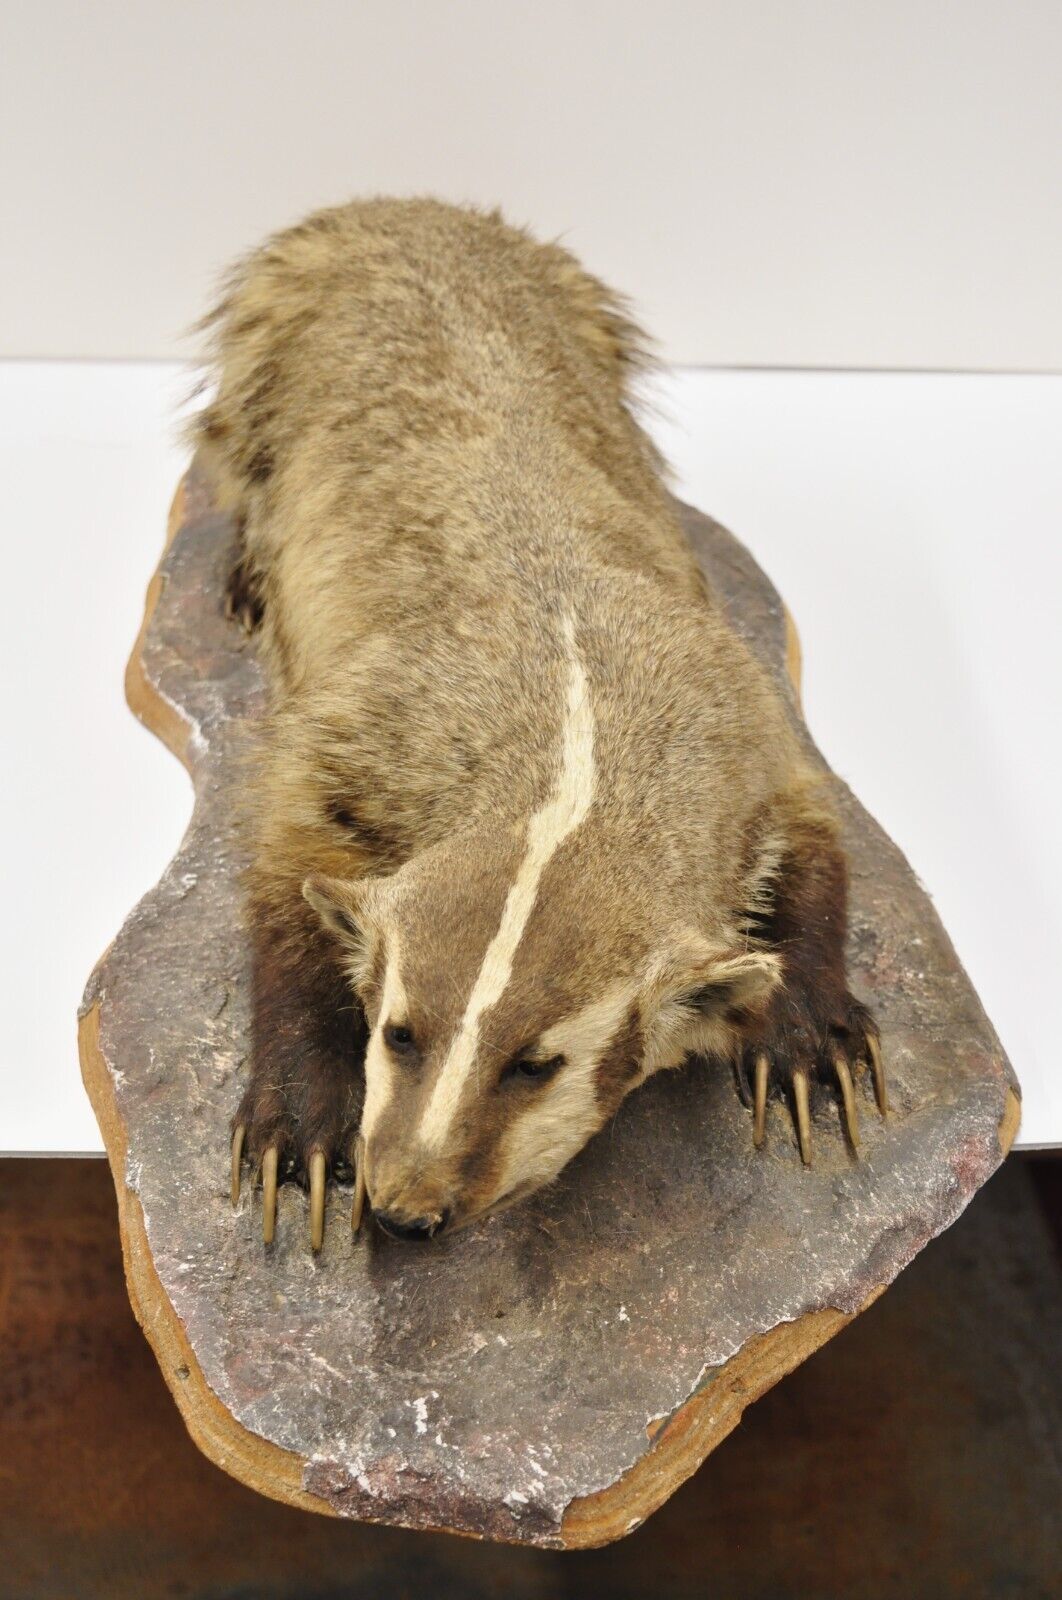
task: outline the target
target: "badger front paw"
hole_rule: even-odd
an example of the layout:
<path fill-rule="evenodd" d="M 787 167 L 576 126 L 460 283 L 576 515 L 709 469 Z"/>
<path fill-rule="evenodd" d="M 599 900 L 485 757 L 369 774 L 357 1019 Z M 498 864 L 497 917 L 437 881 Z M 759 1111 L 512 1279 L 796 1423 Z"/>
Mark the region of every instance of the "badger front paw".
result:
<path fill-rule="evenodd" d="M 806 1166 L 811 1164 L 811 1123 L 809 1086 L 816 1081 L 838 1095 L 846 1134 L 854 1151 L 860 1144 L 854 1075 L 869 1066 L 879 1112 L 884 1116 L 888 1109 L 885 1077 L 877 1027 L 869 1011 L 846 990 L 835 996 L 783 988 L 766 1017 L 743 1034 L 736 1062 L 738 1082 L 745 1103 L 753 1109 L 753 1144 L 759 1149 L 764 1143 L 768 1092 L 775 1090 L 787 1097 L 794 1120 L 801 1157 Z"/>
<path fill-rule="evenodd" d="M 331 1070 L 305 1065 L 278 1083 L 256 1075 L 246 1091 L 231 1127 L 231 1197 L 234 1208 L 239 1201 L 242 1169 L 245 1160 L 263 1190 L 262 1229 L 264 1243 L 271 1244 L 275 1233 L 278 1182 L 294 1181 L 308 1191 L 310 1202 L 310 1244 L 315 1253 L 323 1244 L 326 1188 L 330 1179 L 355 1177 L 355 1207 L 351 1226 L 358 1228 L 364 1192 L 356 1143 L 357 1115 L 350 1081 Z"/>

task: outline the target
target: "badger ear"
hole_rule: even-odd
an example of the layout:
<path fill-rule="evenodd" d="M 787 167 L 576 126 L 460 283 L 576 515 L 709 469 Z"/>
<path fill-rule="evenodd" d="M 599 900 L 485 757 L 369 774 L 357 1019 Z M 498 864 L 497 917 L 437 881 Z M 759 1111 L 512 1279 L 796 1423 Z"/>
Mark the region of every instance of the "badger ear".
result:
<path fill-rule="evenodd" d="M 302 885 L 303 896 L 317 914 L 325 928 L 340 942 L 346 952 L 355 981 L 368 970 L 380 932 L 378 917 L 379 895 L 377 881 L 371 878 L 344 880 L 314 873 Z"/>
<path fill-rule="evenodd" d="M 737 1009 L 762 1010 L 782 976 L 780 959 L 769 952 L 710 941 L 692 932 L 678 941 L 657 963 L 649 979 L 645 1063 L 646 1073 L 680 1065 L 688 1054 L 726 1053 L 733 1039 L 734 1019 L 727 1014 Z"/>
<path fill-rule="evenodd" d="M 752 950 L 717 957 L 685 992 L 674 997 L 687 1009 L 707 1013 L 734 1008 L 761 1010 L 781 980 L 781 964 L 777 956 L 765 951 Z"/>
<path fill-rule="evenodd" d="M 779 957 L 766 950 L 729 948 L 694 935 L 685 940 L 658 968 L 654 985 L 659 999 L 689 1013 L 713 1017 L 730 1008 L 761 1010 L 781 980 L 782 972 Z"/>
<path fill-rule="evenodd" d="M 680 1065 L 691 1054 L 725 1054 L 734 1038 L 734 1018 L 727 1013 L 736 1010 L 762 1011 L 782 977 L 782 962 L 768 950 L 749 950 L 725 941 L 712 941 L 691 930 L 676 940 L 656 962 L 649 976 L 646 1015 L 645 1074 Z"/>

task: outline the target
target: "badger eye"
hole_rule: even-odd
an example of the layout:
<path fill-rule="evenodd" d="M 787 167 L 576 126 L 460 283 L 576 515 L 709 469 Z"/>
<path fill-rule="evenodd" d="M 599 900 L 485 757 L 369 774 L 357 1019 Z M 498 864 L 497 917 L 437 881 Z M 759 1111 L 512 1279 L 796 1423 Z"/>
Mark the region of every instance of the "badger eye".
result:
<path fill-rule="evenodd" d="M 539 1059 L 527 1057 L 517 1057 L 508 1064 L 503 1073 L 503 1078 L 515 1078 L 534 1081 L 543 1081 L 553 1076 L 558 1069 L 566 1063 L 563 1054 L 547 1059 Z"/>
<path fill-rule="evenodd" d="M 411 1052 L 415 1047 L 414 1035 L 408 1026 L 389 1023 L 383 1029 L 384 1040 L 388 1047 L 399 1054 Z"/>

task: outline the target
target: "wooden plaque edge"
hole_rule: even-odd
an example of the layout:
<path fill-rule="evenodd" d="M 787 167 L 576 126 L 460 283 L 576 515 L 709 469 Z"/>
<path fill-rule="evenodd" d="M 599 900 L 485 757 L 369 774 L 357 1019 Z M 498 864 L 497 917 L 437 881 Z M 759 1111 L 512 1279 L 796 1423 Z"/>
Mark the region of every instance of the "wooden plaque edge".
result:
<path fill-rule="evenodd" d="M 302 1509 L 336 1517 L 332 1504 L 302 1487 L 303 1459 L 243 1427 L 209 1387 L 152 1260 L 139 1196 L 125 1182 L 126 1141 L 99 1035 L 98 1000 L 79 1018 L 78 1041 L 82 1078 L 103 1135 L 116 1192 L 125 1276 L 130 1302 L 195 1444 L 218 1466 L 259 1493 Z M 752 1338 L 654 1430 L 646 1454 L 610 1485 L 569 1502 L 561 1522 L 559 1541 L 563 1549 L 595 1548 L 630 1533 L 665 1502 L 737 1425 L 746 1407 L 844 1328 L 885 1290 L 876 1285 L 855 1314 L 825 1307 Z M 176 709 L 155 692 L 144 671 L 141 651 L 166 578 L 157 569 L 148 586 L 143 620 L 126 669 L 125 692 L 131 711 L 185 766 L 189 728 Z M 1003 1157 L 1009 1153 L 1020 1119 L 1020 1099 L 1008 1085 L 998 1134 Z M 795 624 L 786 609 L 786 658 L 789 672 L 799 698 L 801 651 Z M 185 519 L 186 487 L 182 478 L 171 504 L 163 556 Z"/>

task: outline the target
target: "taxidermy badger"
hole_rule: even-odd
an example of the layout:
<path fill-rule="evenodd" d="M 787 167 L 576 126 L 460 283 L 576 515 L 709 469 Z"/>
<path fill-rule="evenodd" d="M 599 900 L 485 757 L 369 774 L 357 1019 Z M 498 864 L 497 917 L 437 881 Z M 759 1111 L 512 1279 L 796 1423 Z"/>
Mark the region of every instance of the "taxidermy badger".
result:
<path fill-rule="evenodd" d="M 324 211 L 269 241 L 236 269 L 214 316 L 217 391 L 193 431 L 241 537 L 227 610 L 260 633 L 272 704 L 248 778 L 254 1033 L 250 1080 L 232 1127 L 233 1200 L 245 1158 L 263 1178 L 265 1240 L 273 1238 L 278 1172 L 309 1183 L 313 1248 L 321 1244 L 327 1178 L 355 1169 L 355 1225 L 366 1200 L 386 1233 L 417 1240 L 466 1224 L 549 1183 L 645 1078 L 698 1053 L 733 1063 L 762 1143 L 768 1090 L 789 1096 L 803 1160 L 810 1161 L 809 1079 L 820 1076 L 841 1094 L 849 1139 L 858 1138 L 851 1070 L 869 1063 L 881 1109 L 886 1099 L 875 1025 L 845 985 L 846 867 L 830 797 L 801 752 L 778 693 L 723 617 L 680 530 L 654 448 L 632 415 L 630 385 L 643 345 L 620 302 L 560 247 L 539 244 L 493 215 L 432 202 L 376 200 Z"/>

